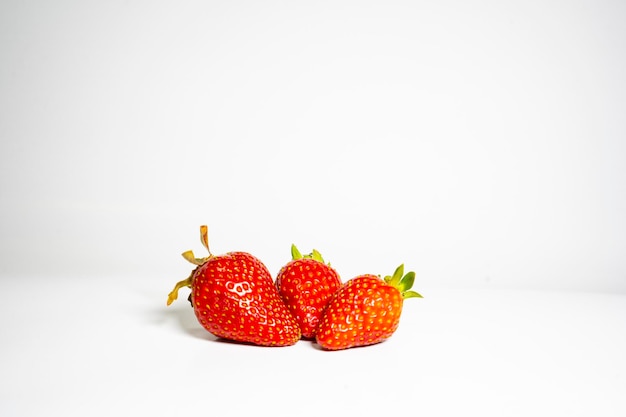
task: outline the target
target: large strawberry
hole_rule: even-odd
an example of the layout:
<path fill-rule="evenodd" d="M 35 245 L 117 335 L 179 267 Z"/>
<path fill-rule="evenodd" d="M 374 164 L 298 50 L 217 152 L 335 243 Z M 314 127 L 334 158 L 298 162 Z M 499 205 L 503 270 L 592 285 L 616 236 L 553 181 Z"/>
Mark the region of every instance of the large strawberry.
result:
<path fill-rule="evenodd" d="M 277 275 L 276 286 L 282 298 L 300 326 L 302 337 L 307 338 L 314 338 L 316 329 L 327 305 L 330 300 L 341 285 L 341 281 L 338 273 L 330 265 L 325 263 L 320 253 L 316 249 L 309 255 L 302 255 L 294 244 L 291 248 L 292 260 L 282 267 Z"/>
<path fill-rule="evenodd" d="M 248 253 L 242 252 L 231 252 L 217 256 L 212 255 L 208 247 L 207 226 L 201 226 L 201 242 L 209 252 L 209 256 L 204 258 L 195 258 L 192 251 L 183 252 L 183 257 L 197 266 L 188 278 L 177 283 L 168 297 L 168 305 L 177 299 L 179 288 L 191 287 L 190 299 L 197 319 L 206 330 L 218 337 L 265 346 L 286 346 L 295 344 L 301 337 L 300 330 L 296 321 L 285 305 L 278 292 L 268 269 L 259 259 Z"/>
<path fill-rule="evenodd" d="M 395 332 L 399 325 L 404 299 L 422 296 L 416 292 L 410 290 L 414 282 L 415 272 L 404 273 L 404 266 L 400 265 L 392 276 L 386 276 L 383 280 L 379 276 L 367 274 L 355 277 L 346 282 L 339 290 L 329 304 L 318 327 L 316 335 L 316 341 L 323 349 L 336 350 L 369 345 L 381 342 L 387 339 Z"/>

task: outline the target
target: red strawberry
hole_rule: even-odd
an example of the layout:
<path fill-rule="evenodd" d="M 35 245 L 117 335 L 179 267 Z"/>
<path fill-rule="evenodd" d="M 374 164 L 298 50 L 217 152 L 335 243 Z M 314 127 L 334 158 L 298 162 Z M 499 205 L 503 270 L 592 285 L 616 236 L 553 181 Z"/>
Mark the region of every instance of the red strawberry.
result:
<path fill-rule="evenodd" d="M 236 341 L 268 346 L 286 346 L 295 344 L 301 338 L 301 332 L 295 319 L 288 310 L 274 285 L 270 272 L 260 260 L 248 253 L 242 252 L 232 252 L 217 256 L 212 255 L 208 247 L 207 226 L 201 226 L 201 241 L 209 252 L 209 257 L 197 259 L 190 250 L 182 254 L 185 258 L 197 266 L 188 278 L 178 283 L 168 297 L 168 306 L 177 298 L 179 289 L 183 287 L 191 287 L 190 298 L 196 317 L 205 329 L 216 336 Z"/>
<path fill-rule="evenodd" d="M 296 246 L 291 246 L 292 260 L 282 267 L 277 276 L 276 286 L 287 307 L 294 316 L 299 325 L 304 338 L 314 338 L 316 329 L 327 305 L 330 300 L 341 285 L 341 281 L 339 275 L 330 265 L 325 263 L 321 255 L 316 249 L 312 254 L 304 256 L 299 252 Z"/>
<path fill-rule="evenodd" d="M 374 275 L 362 275 L 351 279 L 342 286 L 327 307 L 324 316 L 317 329 L 316 341 L 323 349 L 336 350 L 369 345 L 381 342 L 389 338 L 398 329 L 404 299 L 422 296 L 416 292 L 410 290 L 414 282 L 415 272 L 410 272 L 404 275 L 404 266 L 400 265 L 395 271 L 393 276 L 388 276 L 383 279 Z"/>

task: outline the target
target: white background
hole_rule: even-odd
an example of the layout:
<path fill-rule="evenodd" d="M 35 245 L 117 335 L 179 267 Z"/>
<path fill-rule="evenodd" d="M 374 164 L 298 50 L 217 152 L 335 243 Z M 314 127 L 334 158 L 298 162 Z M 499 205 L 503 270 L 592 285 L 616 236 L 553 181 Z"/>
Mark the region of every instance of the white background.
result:
<path fill-rule="evenodd" d="M 79 363 L 93 363 L 84 351 L 107 370 L 101 382 L 138 363 L 134 352 L 149 355 L 135 375 L 146 374 L 151 383 L 137 382 L 161 398 L 167 392 L 184 393 L 167 385 L 155 388 L 158 363 L 183 385 L 195 366 L 210 369 L 208 362 L 177 368 L 176 356 L 215 348 L 222 357 L 247 352 L 241 361 L 254 363 L 259 351 L 281 363 L 279 351 L 207 342 L 206 335 L 189 339 L 196 325 L 183 302 L 165 311 L 164 303 L 171 286 L 190 272 L 180 253 L 190 248 L 201 254 L 198 225 L 208 224 L 213 253 L 244 249 L 260 257 L 274 274 L 288 259 L 291 242 L 306 251 L 316 247 L 336 267 L 344 280 L 361 273 L 390 274 L 400 262 L 418 273 L 415 288 L 427 297 L 412 302 L 406 321 L 416 326 L 388 344 L 352 351 L 353 360 L 370 351 L 377 358 L 412 353 L 414 374 L 430 359 L 424 379 L 412 388 L 429 388 L 431 412 L 463 403 L 507 389 L 501 382 L 510 370 L 518 381 L 533 381 L 551 361 L 535 355 L 511 369 L 502 366 L 520 345 L 513 339 L 503 345 L 484 339 L 475 347 L 485 366 L 437 368 L 445 360 L 440 345 L 464 346 L 472 332 L 458 320 L 475 317 L 479 333 L 494 334 L 493 320 L 525 314 L 527 294 L 539 294 L 538 309 L 547 313 L 559 299 L 573 318 L 565 325 L 554 317 L 546 321 L 571 332 L 554 348 L 555 375 L 584 357 L 605 358 L 601 368 L 583 368 L 582 375 L 600 386 L 586 400 L 587 384 L 573 387 L 582 416 L 602 398 L 606 416 L 626 410 L 612 390 L 626 387 L 626 365 L 618 348 L 624 347 L 626 270 L 626 4 L 619 1 L 222 1 L 112 1 L 1 1 L 0 6 L 0 277 L 3 288 L 2 323 L 6 335 L 2 407 L 16 415 L 47 414 L 68 402 L 63 386 L 97 402 L 99 394 L 83 392 L 86 367 L 79 365 L 40 403 L 25 399 L 29 389 L 23 371 L 49 369 L 33 390 L 39 397 L 67 367 L 67 361 L 40 356 L 46 348 L 68 360 L 67 346 L 80 346 Z M 559 352 L 580 336 L 578 325 L 602 337 L 563 357 Z M 320 352 L 302 344 L 281 351 L 292 361 L 320 359 Z M 520 382 L 497 401 L 522 398 L 527 383 Z M 544 316 L 534 312 L 517 325 L 529 332 Z M 473 385 L 464 379 L 485 371 L 492 378 Z M 104 327 L 107 343 L 83 336 Z M 129 337 L 137 350 L 126 355 L 123 346 Z M 564 373 L 553 385 L 582 376 Z M 550 390 L 541 385 L 543 396 L 529 405 L 545 402 Z M 464 290 L 483 300 L 478 308 Z M 139 407 L 131 395 L 120 403 Z M 429 335 L 431 346 L 416 355 Z M 559 334 L 543 328 L 538 337 Z"/>

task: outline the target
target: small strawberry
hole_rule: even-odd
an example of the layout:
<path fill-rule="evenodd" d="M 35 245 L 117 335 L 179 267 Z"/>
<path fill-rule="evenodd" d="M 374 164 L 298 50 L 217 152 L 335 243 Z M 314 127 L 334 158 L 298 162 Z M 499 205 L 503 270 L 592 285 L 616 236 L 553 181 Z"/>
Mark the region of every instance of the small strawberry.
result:
<path fill-rule="evenodd" d="M 278 292 L 268 269 L 259 259 L 248 253 L 242 252 L 231 252 L 217 256 L 212 255 L 208 247 L 207 226 L 201 226 L 201 242 L 209 252 L 209 256 L 205 258 L 195 258 L 192 251 L 183 252 L 183 257 L 197 266 L 188 278 L 177 283 L 168 296 L 167 306 L 177 299 L 179 288 L 191 287 L 190 301 L 199 322 L 205 329 L 217 337 L 264 346 L 286 346 L 295 344 L 302 336 L 296 321 L 285 305 Z"/>
<path fill-rule="evenodd" d="M 280 269 L 276 279 L 276 286 L 282 298 L 300 326 L 302 337 L 311 339 L 315 337 L 315 331 L 326 307 L 330 300 L 341 285 L 341 281 L 339 275 L 330 265 L 325 263 L 320 253 L 316 249 L 309 255 L 303 256 L 294 244 L 291 248 L 292 260 Z"/>
<path fill-rule="evenodd" d="M 323 348 L 329 350 L 336 350 L 369 345 L 381 342 L 389 338 L 398 329 L 404 299 L 423 296 L 414 291 L 410 291 L 415 279 L 415 272 L 409 272 L 404 276 L 404 266 L 400 265 L 392 276 L 386 276 L 383 280 L 378 276 L 368 274 L 355 277 L 344 284 L 338 291 L 328 306 L 317 330 L 316 341 Z"/>

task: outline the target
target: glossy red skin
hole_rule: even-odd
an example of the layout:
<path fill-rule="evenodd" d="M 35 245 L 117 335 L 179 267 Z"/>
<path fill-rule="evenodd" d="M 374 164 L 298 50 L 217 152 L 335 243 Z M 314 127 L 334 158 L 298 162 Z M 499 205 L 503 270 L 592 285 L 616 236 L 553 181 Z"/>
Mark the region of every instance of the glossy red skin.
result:
<path fill-rule="evenodd" d="M 290 261 L 277 273 L 276 286 L 282 298 L 299 325 L 303 338 L 311 339 L 315 337 L 316 329 L 328 304 L 341 285 L 341 281 L 337 272 L 328 265 L 313 259 L 303 258 Z"/>
<path fill-rule="evenodd" d="M 270 273 L 264 264 L 257 258 L 245 252 L 233 252 L 223 255 L 212 257 L 193 272 L 191 300 L 197 319 L 205 329 L 216 336 L 231 340 L 265 346 L 287 346 L 295 344 L 301 336 L 298 324 L 285 305 L 275 286 Z"/>
<path fill-rule="evenodd" d="M 329 350 L 336 350 L 379 343 L 389 338 L 398 328 L 403 302 L 402 295 L 399 290 L 387 284 L 380 277 L 373 275 L 362 275 L 347 281 L 338 291 L 328 306 L 317 330 L 316 341 L 322 348 Z"/>

